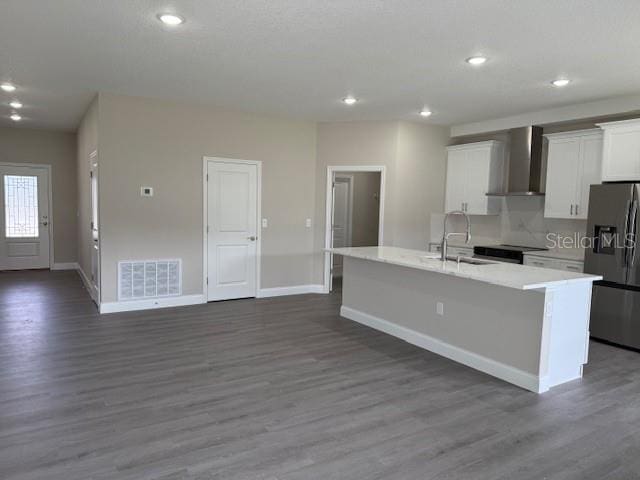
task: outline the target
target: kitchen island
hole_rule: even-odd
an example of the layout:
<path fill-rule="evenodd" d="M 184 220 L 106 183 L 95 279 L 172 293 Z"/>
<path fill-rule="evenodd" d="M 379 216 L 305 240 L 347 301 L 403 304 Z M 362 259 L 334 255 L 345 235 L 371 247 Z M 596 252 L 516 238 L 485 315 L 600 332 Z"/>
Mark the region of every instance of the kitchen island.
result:
<path fill-rule="evenodd" d="M 395 336 L 413 344 L 537 393 L 542 393 L 555 386 L 582 377 L 582 366 L 587 362 L 592 283 L 602 277 L 591 275 L 503 263 L 462 260 L 442 262 L 438 254 L 394 247 L 329 248 L 328 253 L 344 255 L 341 316 Z"/>

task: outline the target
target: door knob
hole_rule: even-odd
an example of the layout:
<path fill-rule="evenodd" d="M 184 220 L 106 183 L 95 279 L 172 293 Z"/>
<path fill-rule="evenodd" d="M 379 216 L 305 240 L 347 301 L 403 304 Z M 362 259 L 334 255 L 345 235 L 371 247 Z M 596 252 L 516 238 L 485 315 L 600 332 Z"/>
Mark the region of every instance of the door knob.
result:
<path fill-rule="evenodd" d="M 256 241 L 257 239 L 257 237 L 255 236 L 250 236 L 246 238 L 251 241 Z"/>
<path fill-rule="evenodd" d="M 44 226 L 47 226 L 48 224 L 48 222 L 44 221 L 46 222 L 42 222 L 43 227 Z"/>

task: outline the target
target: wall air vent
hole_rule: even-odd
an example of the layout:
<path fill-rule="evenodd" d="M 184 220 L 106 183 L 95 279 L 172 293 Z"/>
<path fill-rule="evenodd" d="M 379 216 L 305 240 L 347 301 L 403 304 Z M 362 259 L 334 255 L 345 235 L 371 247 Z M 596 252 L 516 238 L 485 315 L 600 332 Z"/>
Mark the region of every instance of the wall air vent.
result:
<path fill-rule="evenodd" d="M 118 299 L 122 301 L 173 296 L 181 296 L 182 278 L 181 260 L 175 260 L 156 260 L 124 261 L 118 262 Z"/>

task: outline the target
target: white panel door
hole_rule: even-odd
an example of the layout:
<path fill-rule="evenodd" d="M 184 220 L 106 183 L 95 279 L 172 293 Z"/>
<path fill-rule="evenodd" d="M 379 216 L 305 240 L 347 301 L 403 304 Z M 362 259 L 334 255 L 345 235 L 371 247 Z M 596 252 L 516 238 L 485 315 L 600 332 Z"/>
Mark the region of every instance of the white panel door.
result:
<path fill-rule="evenodd" d="M 467 152 L 464 150 L 448 151 L 446 181 L 445 212 L 457 210 L 463 210 L 463 204 L 466 199 L 467 169 L 466 164 Z"/>
<path fill-rule="evenodd" d="M 257 247 L 257 168 L 256 164 L 233 163 L 208 161 L 207 201 L 208 223 L 207 248 L 208 288 L 207 296 L 209 301 L 251 297 L 256 297 Z"/>
<path fill-rule="evenodd" d="M 547 172 L 544 216 L 548 218 L 573 218 L 577 194 L 577 183 L 580 171 L 581 157 L 581 140 L 577 138 L 564 140 L 550 141 L 549 146 Z"/>
<path fill-rule="evenodd" d="M 0 165 L 0 270 L 40 269 L 50 267 L 49 187 L 48 169 L 44 167 Z"/>
<path fill-rule="evenodd" d="M 334 181 L 333 196 L 332 237 L 332 248 L 339 248 L 351 246 L 352 224 L 352 177 L 340 177 L 336 176 Z M 332 255 L 332 274 L 339 277 L 342 273 L 342 261 L 343 259 L 341 255 Z"/>

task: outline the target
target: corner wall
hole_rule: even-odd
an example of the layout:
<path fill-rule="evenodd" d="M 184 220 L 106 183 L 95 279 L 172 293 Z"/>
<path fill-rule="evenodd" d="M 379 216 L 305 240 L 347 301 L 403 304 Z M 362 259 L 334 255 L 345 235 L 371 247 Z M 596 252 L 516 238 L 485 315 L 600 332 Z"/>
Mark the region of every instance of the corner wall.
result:
<path fill-rule="evenodd" d="M 98 148 L 98 97 L 90 105 L 81 122 L 77 134 L 77 162 L 76 166 L 77 180 L 77 203 L 78 207 L 77 214 L 77 237 L 78 263 L 86 282 L 91 276 L 91 259 L 93 244 L 91 233 L 91 207 L 89 171 L 90 173 L 89 155 Z"/>

